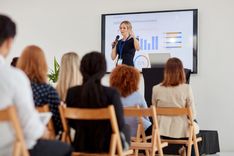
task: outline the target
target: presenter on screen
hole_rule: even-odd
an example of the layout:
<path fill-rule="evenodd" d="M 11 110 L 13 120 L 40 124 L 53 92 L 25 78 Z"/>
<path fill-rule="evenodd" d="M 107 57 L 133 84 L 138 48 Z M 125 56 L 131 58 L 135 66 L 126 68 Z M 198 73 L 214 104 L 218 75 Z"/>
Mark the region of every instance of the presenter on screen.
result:
<path fill-rule="evenodd" d="M 134 66 L 133 60 L 136 50 L 139 51 L 139 49 L 140 49 L 138 40 L 132 30 L 132 26 L 130 22 L 128 21 L 122 21 L 120 24 L 119 29 L 121 33 L 122 37 L 123 38 L 119 40 L 119 36 L 117 35 L 115 40 L 112 44 L 112 51 L 111 56 L 112 60 L 115 60 L 117 57 L 117 64 L 115 65 L 124 64 L 131 66 Z"/>

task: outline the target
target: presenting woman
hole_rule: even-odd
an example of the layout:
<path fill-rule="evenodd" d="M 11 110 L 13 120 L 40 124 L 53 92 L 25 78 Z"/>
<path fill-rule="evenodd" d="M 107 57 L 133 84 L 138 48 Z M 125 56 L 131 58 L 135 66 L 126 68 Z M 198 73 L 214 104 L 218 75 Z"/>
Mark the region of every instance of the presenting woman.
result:
<path fill-rule="evenodd" d="M 128 21 L 122 21 L 119 27 L 122 37 L 122 39 L 118 41 L 118 37 L 116 37 L 116 39 L 112 44 L 113 47 L 111 55 L 112 60 L 115 60 L 117 56 L 117 65 L 120 64 L 125 64 L 130 66 L 134 66 L 134 64 L 133 60 L 136 50 L 139 51 L 140 47 L 139 48 L 139 43 L 135 36 L 135 35 L 132 30 L 132 26 L 130 22 Z"/>

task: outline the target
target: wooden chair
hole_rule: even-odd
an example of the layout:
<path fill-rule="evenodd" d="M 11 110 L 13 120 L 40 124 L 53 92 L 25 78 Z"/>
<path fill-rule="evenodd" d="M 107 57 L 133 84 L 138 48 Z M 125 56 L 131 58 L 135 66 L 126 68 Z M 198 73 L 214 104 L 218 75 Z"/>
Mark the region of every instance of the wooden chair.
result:
<path fill-rule="evenodd" d="M 59 106 L 64 132 L 62 136 L 62 140 L 66 142 L 70 142 L 71 140 L 69 133 L 69 127 L 67 124 L 66 119 L 85 120 L 110 120 L 111 125 L 112 129 L 112 133 L 110 143 L 109 153 L 99 153 L 101 154 L 95 153 L 89 153 L 73 152 L 73 156 L 88 155 L 107 155 L 112 156 L 116 154 L 120 156 L 133 154 L 132 153 L 134 152 L 131 150 L 123 151 L 122 146 L 119 130 L 115 113 L 114 107 L 115 106 L 111 105 L 106 108 L 93 108 L 95 109 L 88 108 L 67 108 L 63 106 Z"/>
<path fill-rule="evenodd" d="M 141 108 L 125 107 L 124 109 L 124 113 L 125 117 L 137 117 L 138 119 L 138 123 L 137 134 L 136 138 L 133 138 L 131 142 L 131 146 L 130 148 L 135 150 L 135 155 L 138 155 L 138 150 L 141 149 L 146 151 L 146 155 L 149 155 L 154 156 L 156 151 L 158 151 L 159 155 L 162 156 L 163 156 L 163 153 L 162 148 L 167 146 L 168 145 L 166 142 L 162 143 L 160 137 L 157 120 L 155 107 L 151 106 L 153 107 L 147 108 Z M 151 135 L 150 140 L 148 143 L 147 140 L 148 140 L 145 134 L 145 131 L 143 125 L 142 117 L 151 117 L 153 121 L 152 126 L 152 137 Z"/>
<path fill-rule="evenodd" d="M 48 123 L 47 126 L 47 128 L 49 132 L 49 139 L 53 140 L 54 138 L 55 140 L 55 132 L 54 125 L 52 119 L 53 118 L 51 118 Z M 36 110 L 41 113 L 46 112 L 51 112 L 48 104 L 44 104 L 46 105 L 38 106 L 37 105 Z"/>
<path fill-rule="evenodd" d="M 168 142 L 170 144 L 183 144 L 187 146 L 188 146 L 187 152 L 187 156 L 190 156 L 191 154 L 191 148 L 193 144 L 194 146 L 196 156 L 199 156 L 199 151 L 197 142 L 201 141 L 202 139 L 201 137 L 197 138 L 195 133 L 195 129 L 194 127 L 192 111 L 191 106 L 187 106 L 184 108 L 176 108 L 160 107 L 156 107 L 156 109 L 157 115 L 170 116 L 186 116 L 188 120 L 187 119 L 188 123 L 189 136 L 187 140 L 183 140 L 177 139 L 179 140 L 162 139 L 162 141 Z"/>
<path fill-rule="evenodd" d="M 5 122 L 7 121 L 11 123 L 13 128 L 14 128 L 15 132 L 15 136 L 16 138 L 13 149 L 13 156 L 29 156 L 29 153 L 26 146 L 22 130 L 20 124 L 19 120 L 18 119 L 16 110 L 14 105 L 12 105 L 4 109 L 0 110 L 0 122 Z M 3 133 L 2 135 L 4 135 Z"/>

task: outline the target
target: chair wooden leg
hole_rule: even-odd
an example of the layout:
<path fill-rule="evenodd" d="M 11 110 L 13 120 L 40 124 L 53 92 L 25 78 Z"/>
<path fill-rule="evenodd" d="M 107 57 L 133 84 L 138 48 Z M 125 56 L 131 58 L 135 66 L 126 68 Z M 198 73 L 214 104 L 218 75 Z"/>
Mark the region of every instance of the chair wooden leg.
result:
<path fill-rule="evenodd" d="M 187 156 L 191 156 L 191 151 L 192 143 L 190 142 L 188 143 Z"/>
<path fill-rule="evenodd" d="M 197 141 L 196 136 L 197 135 L 193 134 L 193 141 L 195 153 L 196 156 L 199 156 L 199 152 L 198 145 Z"/>
<path fill-rule="evenodd" d="M 117 143 L 116 140 L 117 140 L 117 136 L 113 134 L 112 135 L 110 144 L 110 148 L 109 155 L 111 156 L 115 155 Z"/>
<path fill-rule="evenodd" d="M 62 142 L 66 142 L 66 133 L 64 132 L 62 132 L 61 142 L 62 140 Z"/>
<path fill-rule="evenodd" d="M 18 156 L 22 154 L 22 152 L 20 142 L 17 142 L 15 143 L 13 149 L 14 147 L 13 152 L 13 156 Z"/>
<path fill-rule="evenodd" d="M 146 135 L 144 129 L 143 125 L 142 127 L 141 125 L 141 129 L 143 142 L 147 143 Z M 149 156 L 150 155 L 149 150 L 145 149 L 145 152 L 146 156 Z"/>

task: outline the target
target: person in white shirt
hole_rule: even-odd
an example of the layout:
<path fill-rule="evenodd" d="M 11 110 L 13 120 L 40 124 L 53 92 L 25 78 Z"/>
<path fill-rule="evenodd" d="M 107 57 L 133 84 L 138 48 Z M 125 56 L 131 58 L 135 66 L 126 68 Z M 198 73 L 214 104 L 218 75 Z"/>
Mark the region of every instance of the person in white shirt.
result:
<path fill-rule="evenodd" d="M 37 156 L 41 155 L 45 156 L 49 155 L 66 156 L 71 155 L 71 151 L 70 146 L 60 142 L 56 141 L 42 140 L 48 137 L 47 130 L 40 120 L 37 112 L 34 107 L 32 93 L 29 81 L 24 73 L 18 69 L 12 67 L 5 64 L 5 59 L 7 56 L 12 45 L 16 32 L 16 26 L 14 22 L 8 17 L 0 14 L 0 94 L 0 109 L 3 109 L 11 105 L 15 105 L 22 130 L 27 147 L 31 156 Z M 12 155 L 13 146 L 13 142 L 15 139 L 14 135 L 14 131 L 9 123 L 0 123 L 0 156 L 7 156 Z"/>
<path fill-rule="evenodd" d="M 159 84 L 154 86 L 153 88 L 152 95 L 152 104 L 157 106 L 155 107 L 174 107 L 183 108 L 187 105 L 190 105 L 192 109 L 193 115 L 193 119 L 196 119 L 196 111 L 194 101 L 194 99 L 191 87 L 187 84 L 186 83 L 185 75 L 183 65 L 180 59 L 173 57 L 175 58 L 170 58 L 167 62 L 165 66 L 164 73 L 164 77 L 163 81 Z M 182 139 L 188 137 L 188 125 L 187 118 L 182 116 L 168 117 L 170 116 L 158 116 L 158 122 L 160 135 L 164 137 L 176 138 L 180 138 Z M 196 135 L 197 134 L 199 133 L 199 129 L 198 124 L 194 121 Z M 175 154 L 173 153 L 165 153 L 168 154 Z"/>

